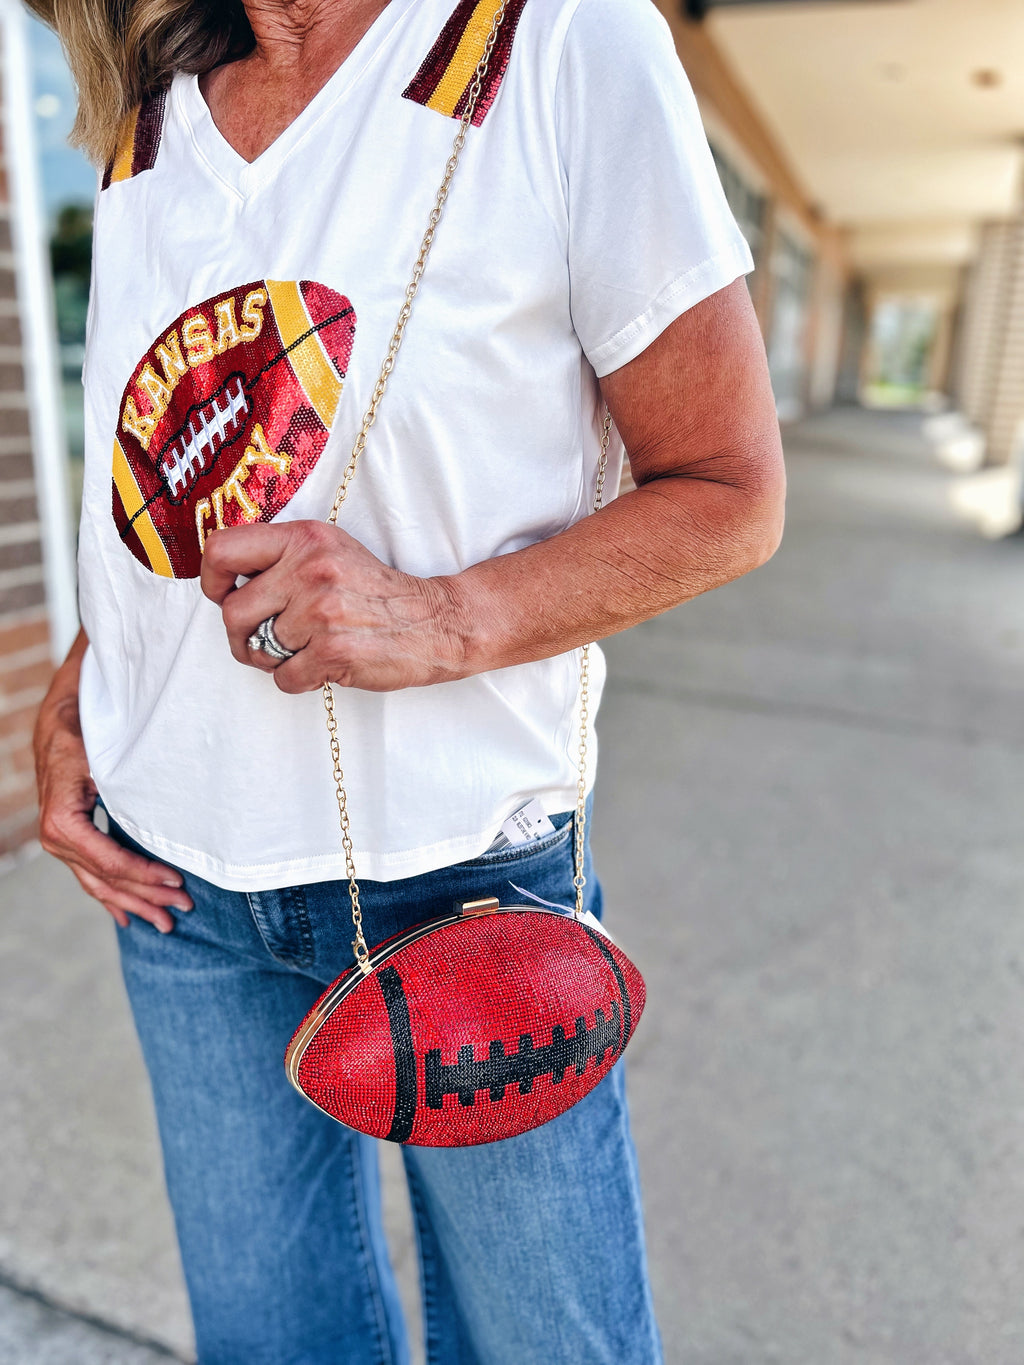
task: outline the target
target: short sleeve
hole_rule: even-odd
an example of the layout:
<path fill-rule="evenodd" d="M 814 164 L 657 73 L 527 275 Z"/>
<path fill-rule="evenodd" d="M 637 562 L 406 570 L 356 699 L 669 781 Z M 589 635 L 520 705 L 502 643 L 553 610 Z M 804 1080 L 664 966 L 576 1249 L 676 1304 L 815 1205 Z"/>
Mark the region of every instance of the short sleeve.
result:
<path fill-rule="evenodd" d="M 581 0 L 567 31 L 555 96 L 556 129 L 568 206 L 570 299 L 573 324 L 585 353 L 600 378 L 635 358 L 681 313 L 754 268 L 750 252 L 726 202 L 691 89 L 676 52 L 669 27 L 651 0 Z"/>

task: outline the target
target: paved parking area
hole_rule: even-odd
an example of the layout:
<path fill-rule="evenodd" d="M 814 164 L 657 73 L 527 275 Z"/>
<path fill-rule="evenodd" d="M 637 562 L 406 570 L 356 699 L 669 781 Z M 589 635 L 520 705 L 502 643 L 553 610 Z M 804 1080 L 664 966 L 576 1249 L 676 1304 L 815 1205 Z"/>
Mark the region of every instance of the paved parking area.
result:
<path fill-rule="evenodd" d="M 953 477 L 933 464 L 912 420 L 847 412 L 806 424 L 788 435 L 792 487 L 786 544 L 766 570 L 608 643 L 611 678 L 602 713 L 602 780 L 594 836 L 613 928 L 647 973 L 650 1005 L 632 1050 L 631 1089 L 648 1206 L 653 1274 L 670 1365 L 1019 1365 L 1024 1356 L 1024 862 L 1020 856 L 1024 759 L 1024 539 L 984 542 L 952 511 Z M 56 864 L 37 858 L 3 878 L 0 1126 L 0 1365 L 140 1365 L 190 1354 L 189 1330 L 146 1095 L 105 921 Z M 388 1162 L 388 1218 L 407 1299 L 413 1300 L 413 1260 L 394 1160 Z"/>

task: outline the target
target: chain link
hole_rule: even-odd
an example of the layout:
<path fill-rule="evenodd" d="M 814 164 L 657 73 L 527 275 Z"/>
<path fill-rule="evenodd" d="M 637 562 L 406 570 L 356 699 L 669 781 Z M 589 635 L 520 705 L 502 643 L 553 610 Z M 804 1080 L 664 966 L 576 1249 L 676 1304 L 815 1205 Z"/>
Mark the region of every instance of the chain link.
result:
<path fill-rule="evenodd" d="M 359 888 L 356 877 L 344 774 L 342 767 L 336 714 L 332 687 L 329 682 L 323 685 L 323 699 L 326 712 L 339 816 L 352 911 L 352 919 L 356 937 L 351 943 L 358 966 L 365 975 L 370 971 L 368 949 L 362 929 L 362 917 Z"/>
<path fill-rule="evenodd" d="M 586 813 L 586 788 L 588 771 L 589 685 L 590 644 L 582 648 L 580 670 L 577 803 L 574 825 L 574 857 L 575 919 L 582 919 L 584 912 L 583 902 L 586 879 L 584 872 Z M 594 512 L 602 508 L 612 419 L 606 408 L 602 429 L 601 447 L 594 503 Z"/>
<path fill-rule="evenodd" d="M 506 11 L 506 0 L 501 0 L 467 96 L 467 101 L 413 270 L 382 367 L 327 519 L 329 524 L 336 524 L 340 509 L 345 501 L 369 433 L 374 423 L 399 351 L 434 239 L 467 136 Z M 333 763 L 333 770 L 355 936 L 352 945 L 358 967 L 365 974 L 370 972 L 369 952 L 363 932 L 359 889 L 356 877 L 344 774 L 342 765 L 332 684 L 327 679 L 322 688 Z"/>

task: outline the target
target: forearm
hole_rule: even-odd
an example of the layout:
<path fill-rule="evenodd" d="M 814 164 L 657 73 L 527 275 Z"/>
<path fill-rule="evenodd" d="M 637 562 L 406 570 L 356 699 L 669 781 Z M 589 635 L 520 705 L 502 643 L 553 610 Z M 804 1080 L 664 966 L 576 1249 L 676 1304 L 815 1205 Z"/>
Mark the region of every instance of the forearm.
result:
<path fill-rule="evenodd" d="M 86 892 L 100 901 L 122 929 L 128 926 L 130 914 L 146 920 L 162 933 L 170 933 L 176 923 L 170 909 L 188 911 L 193 907 L 178 871 L 124 848 L 93 825 L 93 814 L 98 794 L 91 776 L 81 734 L 77 693 L 82 661 L 89 642 L 83 628 L 57 672 L 42 705 L 35 730 L 35 753 L 40 802 L 40 841 L 44 849 L 67 864 Z"/>
<path fill-rule="evenodd" d="M 483 563 L 441 581 L 450 607 L 454 632 L 464 651 L 459 672 L 467 675 L 544 658 L 621 631 L 738 577 L 765 562 L 775 550 L 781 533 L 783 490 L 781 471 L 770 466 L 762 479 L 742 486 L 685 476 L 655 478 L 551 539 Z"/>
<path fill-rule="evenodd" d="M 81 628 L 63 662 L 56 671 L 40 708 L 35 727 L 34 742 L 37 765 L 42 755 L 42 751 L 50 746 L 58 734 L 69 735 L 80 742 L 81 736 L 78 705 L 78 691 L 82 660 L 89 643 L 84 628 Z"/>

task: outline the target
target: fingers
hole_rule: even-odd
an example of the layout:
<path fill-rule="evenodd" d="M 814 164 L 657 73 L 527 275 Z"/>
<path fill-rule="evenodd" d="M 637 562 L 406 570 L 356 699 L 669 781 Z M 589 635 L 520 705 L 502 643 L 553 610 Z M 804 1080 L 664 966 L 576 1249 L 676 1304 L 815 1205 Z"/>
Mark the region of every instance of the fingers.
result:
<path fill-rule="evenodd" d="M 89 820 L 83 819 L 81 826 L 67 831 L 68 849 L 75 859 L 105 881 L 134 883 L 144 888 L 156 903 L 178 904 L 189 899 L 182 889 L 183 881 L 181 874 L 174 869 L 127 849 L 99 830 Z"/>
<path fill-rule="evenodd" d="M 84 889 L 104 906 L 121 928 L 127 928 L 129 923 L 128 916 L 133 915 L 150 923 L 162 933 L 170 933 L 174 927 L 174 917 L 165 906 L 156 904 L 141 893 L 144 887 L 137 885 L 134 889 L 129 885 L 121 886 L 113 885 L 95 876 L 83 867 L 75 866 L 73 870 Z"/>
<path fill-rule="evenodd" d="M 121 927 L 126 927 L 128 913 L 143 918 L 163 932 L 170 932 L 175 923 L 168 907 L 184 912 L 193 909 L 193 902 L 184 887 L 182 875 L 176 870 L 123 847 L 109 836 L 96 829 L 87 813 L 80 809 L 69 809 L 56 815 L 51 812 L 43 822 L 41 834 L 44 847 L 69 865 L 86 891 L 100 901 Z"/>
<path fill-rule="evenodd" d="M 253 650 L 248 643 L 249 638 L 262 621 L 284 612 L 294 591 L 293 573 L 275 573 L 287 551 L 293 561 L 325 538 L 326 528 L 319 523 L 292 522 L 288 523 L 227 528 L 211 534 L 206 543 L 201 572 L 201 582 L 204 593 L 221 606 L 231 654 L 239 662 L 271 673 L 278 662 L 262 650 Z M 305 647 L 308 637 L 294 641 L 281 634 L 275 622 L 275 632 L 286 648 L 297 650 Z M 251 580 L 238 588 L 235 582 L 240 575 Z"/>
<path fill-rule="evenodd" d="M 85 890 L 99 900 L 121 927 L 127 927 L 129 914 L 145 919 L 163 932 L 171 931 L 175 921 L 168 907 L 185 912 L 193 907 L 179 871 L 125 847 L 95 827 L 92 816 L 98 798 L 80 736 L 74 728 L 58 727 L 37 752 L 37 771 L 40 793 L 40 842 L 46 851 L 68 864 Z"/>
<path fill-rule="evenodd" d="M 252 649 L 248 642 L 260 623 L 276 615 L 273 629 L 276 637 L 286 649 L 297 651 L 305 647 L 309 640 L 308 630 L 303 634 L 296 625 L 287 609 L 287 599 L 282 600 L 285 590 L 279 581 L 279 575 L 267 574 L 252 580 L 228 596 L 222 606 L 222 614 L 232 655 L 239 662 L 252 665 L 271 672 L 279 662 L 263 651 Z"/>
<path fill-rule="evenodd" d="M 314 690 L 327 678 L 342 685 L 375 691 L 425 685 L 451 677 L 459 639 L 448 629 L 446 608 L 431 580 L 412 577 L 389 566 L 343 530 L 323 522 L 299 521 L 231 528 L 213 533 L 207 542 L 202 571 L 204 593 L 220 605 L 232 656 L 240 663 L 272 674 L 281 692 L 296 693 Z M 249 640 L 260 624 L 273 616 L 275 637 L 296 658 L 275 660 L 271 651 L 250 648 Z M 250 580 L 237 588 L 236 576 L 245 574 Z"/>
<path fill-rule="evenodd" d="M 313 690 L 319 684 L 310 684 L 308 676 L 308 669 L 297 655 L 295 659 L 280 662 L 274 670 L 275 675 L 274 680 L 275 684 L 282 693 L 289 695 L 297 695 Z"/>
<path fill-rule="evenodd" d="M 247 657 L 239 661 L 249 664 L 261 672 L 273 673 L 281 661 L 273 659 L 262 650 L 248 647 L 247 652 Z"/>
<path fill-rule="evenodd" d="M 258 523 L 252 525 L 225 528 L 213 531 L 207 538 L 204 547 L 200 579 L 202 591 L 211 600 L 221 606 L 235 587 L 236 579 L 241 575 L 249 577 L 261 573 L 278 562 L 292 539 L 296 523 Z"/>
<path fill-rule="evenodd" d="M 293 659 L 281 661 L 273 668 L 274 683 L 281 692 L 288 695 L 298 695 L 320 689 L 326 678 L 339 687 L 354 687 L 352 671 L 343 664 L 330 665 L 318 660 L 314 650 L 306 649 L 298 652 Z M 358 685 L 365 691 L 387 690 L 375 685 L 372 679 L 363 677 Z"/>

